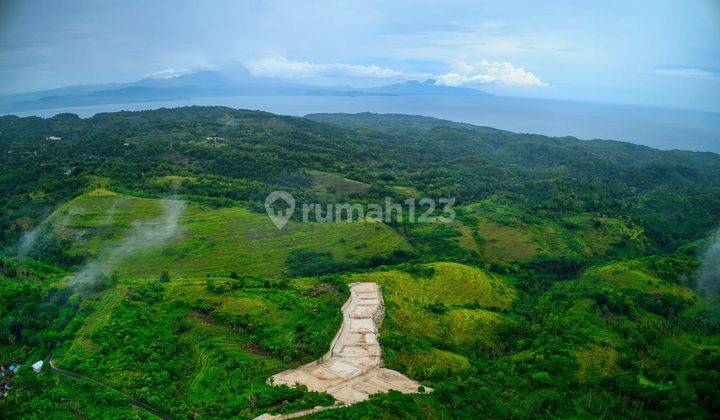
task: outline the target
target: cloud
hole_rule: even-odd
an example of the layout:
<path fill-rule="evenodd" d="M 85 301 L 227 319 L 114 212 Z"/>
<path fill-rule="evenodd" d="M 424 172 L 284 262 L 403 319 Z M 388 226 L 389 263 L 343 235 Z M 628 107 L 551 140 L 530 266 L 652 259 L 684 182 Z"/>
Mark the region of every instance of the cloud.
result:
<path fill-rule="evenodd" d="M 720 73 L 700 69 L 696 68 L 681 67 L 679 68 L 658 68 L 653 70 L 653 73 L 660 75 L 669 76 L 688 78 L 698 79 L 713 80 L 720 80 Z"/>
<path fill-rule="evenodd" d="M 188 69 L 181 69 L 169 68 L 150 74 L 149 77 L 159 79 L 169 79 L 181 76 L 188 74 L 193 73 L 193 71 Z"/>
<path fill-rule="evenodd" d="M 507 85 L 516 85 L 530 87 L 544 87 L 549 85 L 530 72 L 509 62 L 492 62 L 483 60 L 475 63 L 460 61 L 454 63 L 449 72 L 436 74 L 430 73 L 413 73 L 372 64 L 364 65 L 337 63 L 322 64 L 308 61 L 290 60 L 282 56 L 269 56 L 242 62 L 252 75 L 288 79 L 347 78 L 370 79 L 402 79 L 406 80 L 415 79 L 436 79 L 436 84 L 451 86 L 467 86 L 492 83 Z"/>
<path fill-rule="evenodd" d="M 274 56 L 244 61 L 243 64 L 253 75 L 258 76 L 292 79 L 308 79 L 320 77 L 339 77 L 385 79 L 408 77 L 414 76 L 401 71 L 382 67 L 375 65 L 364 65 L 335 63 L 323 64 L 306 61 L 289 60 L 281 56 Z"/>
<path fill-rule="evenodd" d="M 517 67 L 509 62 L 492 62 L 484 60 L 474 63 L 470 63 L 463 61 L 456 62 L 453 66 L 453 71 L 441 75 L 437 77 L 437 84 L 451 86 L 475 85 L 491 83 L 510 85 L 545 87 L 549 85 L 534 74 L 521 67 Z"/>

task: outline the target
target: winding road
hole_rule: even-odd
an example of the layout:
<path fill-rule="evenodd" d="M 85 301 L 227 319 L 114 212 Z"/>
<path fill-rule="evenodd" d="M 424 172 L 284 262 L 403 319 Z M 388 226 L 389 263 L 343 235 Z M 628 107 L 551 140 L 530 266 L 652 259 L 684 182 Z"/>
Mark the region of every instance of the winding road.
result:
<path fill-rule="evenodd" d="M 158 409 L 150 405 L 135 399 L 125 393 L 84 375 L 63 369 L 56 366 L 52 357 L 49 357 L 48 362 L 52 370 L 60 375 L 75 379 L 88 381 L 120 395 L 126 399 L 128 403 L 134 406 L 145 410 L 162 419 L 171 419 L 170 416 Z"/>

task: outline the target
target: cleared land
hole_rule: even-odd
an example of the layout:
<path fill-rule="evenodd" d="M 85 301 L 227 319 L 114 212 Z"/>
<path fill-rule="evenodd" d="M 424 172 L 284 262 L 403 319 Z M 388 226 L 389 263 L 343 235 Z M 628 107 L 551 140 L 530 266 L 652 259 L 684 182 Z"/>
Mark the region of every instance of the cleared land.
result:
<path fill-rule="evenodd" d="M 507 279 L 480 269 L 462 264 L 447 262 L 427 264 L 432 273 L 425 277 L 398 270 L 379 271 L 349 275 L 347 282 L 377 282 L 382 288 L 386 309 L 382 332 L 385 365 L 421 380 L 434 380 L 448 374 L 461 374 L 471 369 L 468 350 L 494 344 L 495 326 L 503 320 L 503 312 L 515 301 L 516 292 Z"/>
<path fill-rule="evenodd" d="M 348 405 L 368 399 L 372 394 L 396 390 L 406 393 L 416 393 L 422 389 L 419 384 L 396 371 L 383 368 L 380 346 L 378 340 L 378 330 L 383 317 L 384 307 L 379 285 L 371 282 L 363 282 L 350 284 L 351 296 L 343 307 L 343 323 L 331 345 L 330 350 L 323 358 L 295 369 L 283 371 L 271 377 L 268 381 L 276 385 L 284 384 L 292 386 L 299 383 L 307 386 L 309 390 L 325 392 L 344 404 Z"/>
<path fill-rule="evenodd" d="M 410 249 L 406 240 L 383 223 L 298 223 L 291 221 L 281 230 L 277 229 L 266 215 L 255 213 L 240 207 L 221 208 L 217 209 L 189 202 L 178 221 L 178 228 L 167 243 L 144 249 L 117 266 L 122 274 L 134 277 L 155 277 L 164 269 L 172 275 L 187 277 L 198 277 L 232 272 L 277 277 L 282 274 L 285 259 L 294 250 L 302 248 L 331 253 L 340 262 L 352 262 L 398 249 Z M 91 258 L 102 258 L 104 252 L 124 239 L 140 223 L 148 227 L 163 214 L 163 200 L 136 197 L 99 189 L 80 196 L 63 206 L 53 214 L 52 219 L 62 236 L 74 240 L 71 252 Z"/>

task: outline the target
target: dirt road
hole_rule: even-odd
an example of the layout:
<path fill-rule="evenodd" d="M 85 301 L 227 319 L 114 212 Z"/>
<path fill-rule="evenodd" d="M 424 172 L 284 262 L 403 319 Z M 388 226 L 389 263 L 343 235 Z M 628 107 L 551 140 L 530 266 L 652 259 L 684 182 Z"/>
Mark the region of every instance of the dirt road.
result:
<path fill-rule="evenodd" d="M 118 394 L 125 398 L 129 404 L 145 410 L 162 419 L 170 419 L 170 416 L 156 408 L 133 398 L 126 394 L 118 390 L 89 377 L 70 371 L 60 368 L 56 366 L 52 357 L 51 356 L 48 360 L 50 366 L 53 371 L 61 375 L 75 379 L 84 380 L 88 381 Z"/>
<path fill-rule="evenodd" d="M 379 285 L 371 282 L 350 284 L 351 296 L 343 307 L 343 323 L 330 346 L 330 351 L 321 359 L 299 367 L 281 372 L 268 379 L 269 384 L 286 384 L 292 386 L 298 383 L 306 385 L 309 390 L 327 392 L 345 406 L 368 399 L 373 394 L 395 390 L 405 393 L 418 393 L 420 384 L 393 370 L 383 368 L 380 346 L 378 340 L 378 331 L 384 315 L 384 305 Z M 425 392 L 431 392 L 431 388 L 425 388 Z"/>

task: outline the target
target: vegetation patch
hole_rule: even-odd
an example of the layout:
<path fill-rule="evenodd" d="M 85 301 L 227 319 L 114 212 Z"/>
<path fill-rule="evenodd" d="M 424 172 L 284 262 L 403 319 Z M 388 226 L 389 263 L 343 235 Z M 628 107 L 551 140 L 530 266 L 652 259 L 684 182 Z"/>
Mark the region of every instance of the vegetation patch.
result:
<path fill-rule="evenodd" d="M 343 177 L 338 175 L 320 171 L 309 171 L 313 184 L 311 190 L 322 197 L 329 198 L 357 198 L 366 195 L 370 187 L 368 184 Z"/>
<path fill-rule="evenodd" d="M 69 348 L 56 357 L 58 365 L 69 370 L 80 372 L 170 413 L 182 415 L 188 410 L 199 415 L 215 417 L 239 416 L 250 417 L 267 412 L 285 412 L 334 403 L 328 395 L 309 392 L 304 388 L 271 387 L 265 384 L 266 377 L 301 362 L 319 357 L 328 346 L 340 321 L 340 306 L 346 297 L 343 289 L 315 280 L 305 279 L 296 287 L 291 283 L 281 285 L 274 281 L 267 282 L 258 277 L 249 278 L 233 277 L 162 282 L 155 280 L 123 280 L 114 291 L 126 297 L 122 300 L 108 299 L 98 303 L 100 307 Z"/>
<path fill-rule="evenodd" d="M 144 249 L 126 260 L 117 268 L 124 274 L 139 277 L 152 277 L 165 270 L 174 276 L 199 276 L 234 271 L 241 274 L 258 274 L 278 277 L 283 273 L 286 259 L 293 253 L 305 249 L 332 254 L 340 263 L 358 262 L 376 255 L 409 248 L 407 242 L 393 230 L 381 223 L 336 223 L 330 224 L 289 222 L 282 230 L 278 230 L 266 215 L 255 213 L 240 207 L 215 209 L 191 203 L 180 216 L 177 230 L 168 244 Z M 53 214 L 58 230 L 73 241 L 72 253 L 82 255 L 89 259 L 101 255 L 104 249 L 120 242 L 132 232 L 133 226 L 155 220 L 163 214 L 162 200 L 133 197 L 104 190 L 95 190 L 73 200 Z"/>
<path fill-rule="evenodd" d="M 720 212 L 720 158 L 716 154 L 655 150 L 622 142 L 578 140 L 509 132 L 417 116 L 366 114 L 316 116 L 317 121 L 221 107 L 189 107 L 151 111 L 107 113 L 84 119 L 68 113 L 49 118 L 0 116 L 0 341 L 0 363 L 22 364 L 7 398 L 0 398 L 0 418 L 148 418 L 148 413 L 128 405 L 123 393 L 180 418 L 252 418 L 265 412 L 284 413 L 333 403 L 328 395 L 264 384 L 269 375 L 317 359 L 325 352 L 341 322 L 340 308 L 348 295 L 347 282 L 370 281 L 380 283 L 387 307 L 380 337 L 385 364 L 435 389 L 428 394 L 383 393 L 355 406 L 318 413 L 319 418 L 513 418 L 543 417 L 604 418 L 708 418 L 720 412 L 720 313 L 718 301 L 694 292 L 700 245 L 717 226 Z M 456 197 L 457 218 L 450 224 L 366 223 L 299 224 L 297 216 L 279 231 L 264 214 L 263 199 L 277 189 L 291 192 L 299 204 L 341 199 L 365 204 L 409 197 Z M 117 388 L 114 392 L 87 380 L 70 380 L 46 368 L 38 375 L 29 366 L 52 355 L 59 366 Z M 162 222 L 172 208 L 179 211 L 175 224 Z M 152 239 L 162 226 L 170 227 L 160 240 Z M 73 275 L 90 271 L 81 285 Z M 50 132 L 62 140 L 45 141 Z"/>
<path fill-rule="evenodd" d="M 477 268 L 461 264 L 443 262 L 417 266 L 414 270 L 406 266 L 401 271 L 393 270 L 351 275 L 345 279 L 349 282 L 370 281 L 379 283 L 386 306 L 385 318 L 381 331 L 381 340 L 385 361 L 388 367 L 402 371 L 417 379 L 438 378 L 450 375 L 469 367 L 465 352 L 492 344 L 495 336 L 494 330 L 504 316 L 499 311 L 509 308 L 515 298 L 515 290 L 505 279 Z M 415 273 L 428 273 L 421 276 Z"/>

